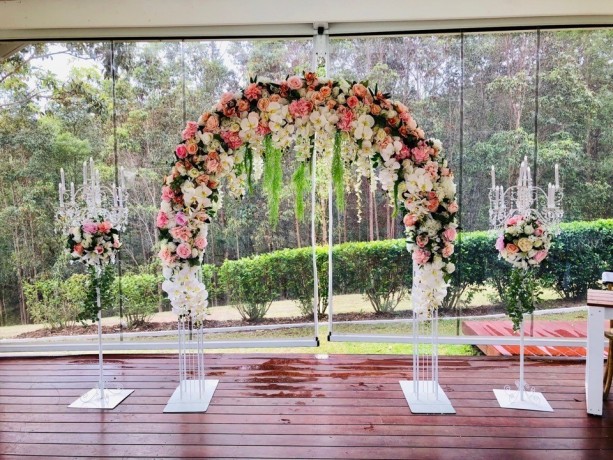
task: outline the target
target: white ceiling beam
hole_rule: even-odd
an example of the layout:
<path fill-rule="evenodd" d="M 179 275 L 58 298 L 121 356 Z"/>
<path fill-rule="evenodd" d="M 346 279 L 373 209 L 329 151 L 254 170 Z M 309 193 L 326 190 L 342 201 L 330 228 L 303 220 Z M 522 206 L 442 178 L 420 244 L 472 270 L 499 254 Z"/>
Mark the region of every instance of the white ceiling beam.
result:
<path fill-rule="evenodd" d="M 176 37 L 213 37 L 310 35 L 313 23 L 328 22 L 331 34 L 349 34 L 359 32 L 430 30 L 488 27 L 533 27 L 537 25 L 613 25 L 613 1 L 603 0 L 428 0 L 379 0 L 375 2 L 368 0 L 283 0 L 51 0 L 0 0 L 0 40 L 35 40 L 56 39 Z"/>

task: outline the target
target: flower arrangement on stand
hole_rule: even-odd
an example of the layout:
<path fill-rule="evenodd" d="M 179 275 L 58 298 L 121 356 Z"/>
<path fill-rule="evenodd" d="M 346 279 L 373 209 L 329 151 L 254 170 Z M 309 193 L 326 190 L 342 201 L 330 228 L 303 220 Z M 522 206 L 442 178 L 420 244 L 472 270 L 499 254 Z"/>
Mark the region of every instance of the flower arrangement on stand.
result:
<path fill-rule="evenodd" d="M 531 215 L 526 216 L 516 215 L 507 220 L 503 233 L 496 241 L 496 248 L 499 252 L 500 257 L 513 266 L 509 282 L 504 291 L 504 298 L 507 308 L 507 312 L 513 323 L 513 328 L 516 332 L 522 323 L 524 315 L 534 313 L 535 303 L 539 301 L 540 289 L 536 279 L 535 270 L 547 256 L 551 245 L 552 236 L 539 219 Z"/>

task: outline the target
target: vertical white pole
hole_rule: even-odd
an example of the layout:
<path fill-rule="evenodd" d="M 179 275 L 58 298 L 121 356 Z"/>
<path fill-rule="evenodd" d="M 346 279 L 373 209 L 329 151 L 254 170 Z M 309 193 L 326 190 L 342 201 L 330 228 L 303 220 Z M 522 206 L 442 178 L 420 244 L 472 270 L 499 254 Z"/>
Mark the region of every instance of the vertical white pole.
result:
<path fill-rule="evenodd" d="M 315 331 L 315 336 L 318 337 L 318 307 L 319 303 L 318 284 L 317 259 L 316 246 L 316 226 L 315 217 L 316 195 L 316 163 L 317 149 L 315 146 L 312 153 L 311 164 L 312 171 L 311 172 L 311 233 L 312 255 L 313 277 L 314 287 L 313 308 Z M 315 143 L 318 141 L 315 138 Z"/>
<path fill-rule="evenodd" d="M 419 400 L 419 390 L 420 368 L 418 347 L 419 345 L 418 341 L 419 329 L 419 320 L 416 308 L 417 308 L 416 302 L 417 282 L 417 270 L 416 263 L 413 261 L 412 272 L 412 290 L 411 295 L 413 314 L 413 378 L 414 392 Z"/>
<path fill-rule="evenodd" d="M 520 401 L 524 401 L 524 390 L 525 386 L 524 377 L 524 322 L 522 317 L 520 324 L 520 376 L 519 383 Z"/>
<path fill-rule="evenodd" d="M 102 407 L 106 406 L 105 405 L 104 384 L 103 357 L 102 344 L 101 307 L 101 299 L 100 288 L 96 287 L 97 302 L 98 314 L 97 312 L 98 326 L 99 355 L 99 386 L 100 398 Z M 98 276 L 98 281 L 100 279 Z"/>
<path fill-rule="evenodd" d="M 332 180 L 330 180 L 329 185 L 328 215 L 329 222 L 328 231 L 329 246 L 328 247 L 328 305 L 329 327 L 329 334 L 332 334 L 333 320 L 333 243 L 334 245 L 333 236 L 333 187 Z"/>

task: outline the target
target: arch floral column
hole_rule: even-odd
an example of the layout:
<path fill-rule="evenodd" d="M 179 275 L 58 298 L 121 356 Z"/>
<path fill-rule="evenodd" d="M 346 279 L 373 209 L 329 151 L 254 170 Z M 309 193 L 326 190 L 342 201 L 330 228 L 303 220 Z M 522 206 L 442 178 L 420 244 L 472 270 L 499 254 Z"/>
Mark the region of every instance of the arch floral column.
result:
<path fill-rule="evenodd" d="M 201 115 L 197 122 L 188 122 L 182 134 L 183 140 L 175 149 L 172 168 L 163 185 L 161 206 L 157 218 L 160 240 L 160 255 L 165 279 L 163 284 L 176 314 L 202 323 L 208 302 L 206 288 L 197 275 L 207 243 L 207 227 L 221 205 L 220 188 L 224 183 L 230 196 L 243 197 L 251 184 L 264 176 L 264 186 L 268 196 L 272 222 L 276 221 L 281 187 L 281 157 L 291 152 L 298 168 L 309 167 L 314 148 L 330 161 L 338 201 L 342 202 L 342 182 L 345 169 L 350 168 L 373 181 L 378 181 L 403 211 L 407 237 L 407 249 L 411 252 L 421 280 L 414 304 L 420 313 L 428 314 L 437 309 L 446 295 L 446 280 L 455 268 L 451 261 L 456 233 L 454 218 L 458 210 L 453 176 L 438 140 L 427 139 L 405 105 L 362 83 L 318 78 L 313 72 L 276 82 L 256 79 L 241 91 L 225 93 L 217 104 Z"/>

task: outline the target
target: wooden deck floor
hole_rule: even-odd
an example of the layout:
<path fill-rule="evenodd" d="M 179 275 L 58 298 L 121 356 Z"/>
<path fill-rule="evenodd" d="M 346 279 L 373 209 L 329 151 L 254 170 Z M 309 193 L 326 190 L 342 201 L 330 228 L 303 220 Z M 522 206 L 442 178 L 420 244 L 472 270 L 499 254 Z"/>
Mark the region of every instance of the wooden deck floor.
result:
<path fill-rule="evenodd" d="M 440 358 L 440 381 L 456 409 L 457 415 L 411 415 L 397 380 L 410 378 L 410 358 L 397 356 L 333 356 L 321 360 L 312 355 L 207 355 L 207 370 L 221 381 L 207 414 L 162 414 L 164 406 L 177 384 L 176 356 L 109 356 L 105 363 L 110 382 L 136 391 L 113 411 L 69 409 L 67 405 L 96 383 L 96 357 L 73 357 L 34 359 L 0 359 L 0 459 L 43 456 L 81 458 L 265 458 L 472 459 L 613 459 L 613 402 L 606 402 L 604 417 L 587 416 L 585 408 L 583 361 L 528 361 L 526 368 L 527 381 L 543 392 L 555 411 L 551 413 L 499 409 L 492 390 L 513 382 L 519 374 L 516 358 L 469 357 Z"/>

